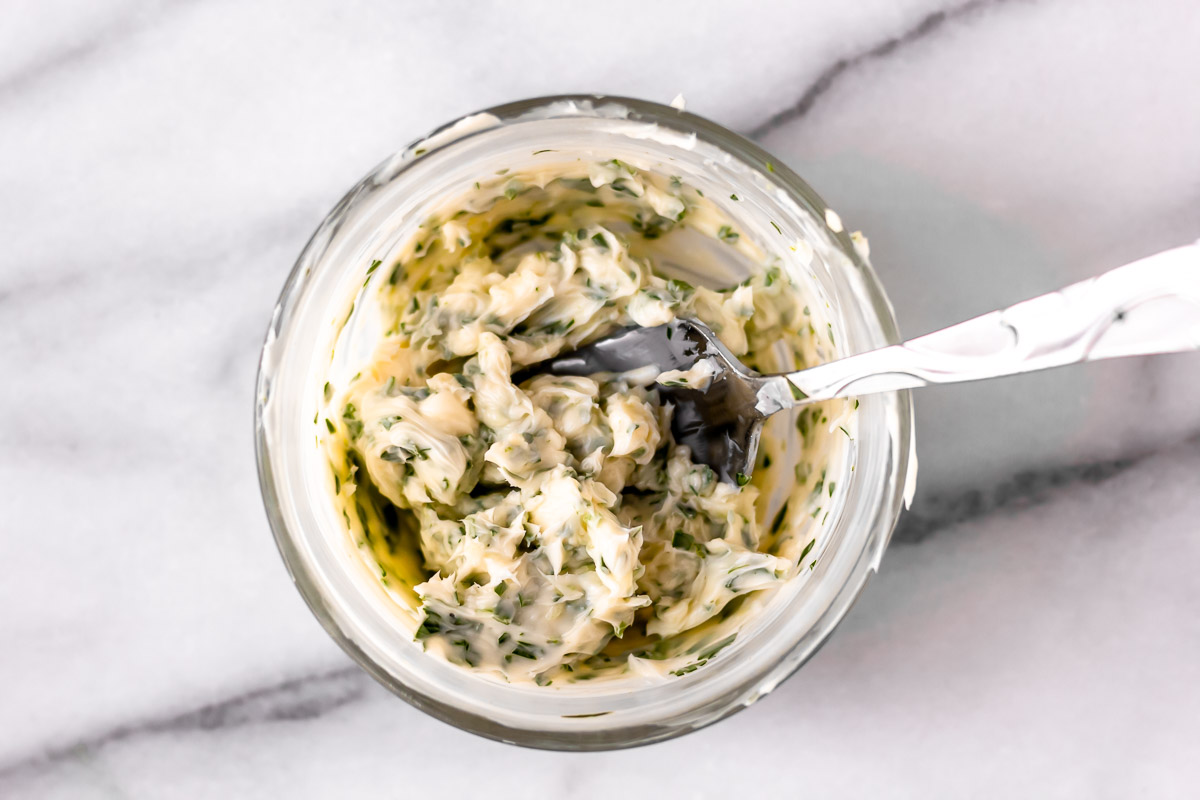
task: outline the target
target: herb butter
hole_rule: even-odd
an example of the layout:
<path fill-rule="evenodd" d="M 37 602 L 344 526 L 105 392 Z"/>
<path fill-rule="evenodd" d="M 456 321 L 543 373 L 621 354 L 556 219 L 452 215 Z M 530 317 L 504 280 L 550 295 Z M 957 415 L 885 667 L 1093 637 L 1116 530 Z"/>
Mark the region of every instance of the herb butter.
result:
<path fill-rule="evenodd" d="M 682 371 L 513 379 L 523 368 L 629 325 L 655 326 L 683 316 L 702 320 L 748 367 L 774 372 L 818 360 L 818 340 L 806 303 L 779 263 L 768 258 L 703 194 L 666 175 L 613 160 L 600 163 L 573 161 L 497 176 L 465 188 L 461 197 L 419 227 L 394 255 L 369 265 L 364 302 L 380 303 L 385 325 L 373 354 L 347 386 L 326 385 L 320 432 L 332 466 L 332 487 L 348 528 L 427 653 L 505 681 L 559 684 L 630 671 L 685 674 L 699 667 L 736 637 L 736 626 L 721 626 L 746 600 L 807 572 L 815 555 L 810 512 L 822 495 L 819 456 L 782 475 L 776 437 L 766 436 L 755 481 L 741 487 L 724 483 L 671 440 L 671 410 L 656 387 L 687 382 L 702 389 L 712 375 L 707 363 Z M 666 267 L 706 248 L 753 265 L 752 276 L 737 285 L 712 288 L 665 276 Z M 845 409 L 838 403 L 812 407 L 790 421 L 806 451 L 819 450 Z M 782 486 L 783 504 L 770 520 L 766 492 Z"/>

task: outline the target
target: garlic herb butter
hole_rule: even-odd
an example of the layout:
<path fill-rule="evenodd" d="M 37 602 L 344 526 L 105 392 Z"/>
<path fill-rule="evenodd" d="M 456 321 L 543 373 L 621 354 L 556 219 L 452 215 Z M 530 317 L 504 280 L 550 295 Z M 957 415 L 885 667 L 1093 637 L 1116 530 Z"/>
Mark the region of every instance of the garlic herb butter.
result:
<path fill-rule="evenodd" d="M 380 304 L 385 325 L 372 356 L 346 385 L 324 385 L 317 431 L 331 463 L 331 485 L 345 524 L 421 647 L 433 655 L 505 681 L 557 685 L 628 673 L 681 676 L 700 668 L 733 641 L 753 599 L 809 572 L 814 562 L 821 505 L 829 506 L 835 484 L 824 484 L 823 444 L 849 411 L 842 402 L 823 404 L 771 422 L 790 427 L 803 447 L 802 467 L 783 467 L 781 437 L 766 431 L 754 480 L 725 483 L 671 439 L 671 406 L 659 396 L 658 385 L 706 385 L 712 370 L 702 363 L 683 371 L 560 377 L 536 374 L 513 381 L 524 368 L 628 325 L 655 326 L 683 316 L 702 320 L 746 364 L 765 373 L 815 362 L 833 334 L 815 329 L 802 295 L 780 267 L 701 193 L 662 171 L 614 161 L 560 161 L 475 182 L 389 256 L 367 263 L 363 301 Z M 707 247 L 754 265 L 749 278 L 735 285 L 710 287 L 678 277 L 678 266 Z"/>

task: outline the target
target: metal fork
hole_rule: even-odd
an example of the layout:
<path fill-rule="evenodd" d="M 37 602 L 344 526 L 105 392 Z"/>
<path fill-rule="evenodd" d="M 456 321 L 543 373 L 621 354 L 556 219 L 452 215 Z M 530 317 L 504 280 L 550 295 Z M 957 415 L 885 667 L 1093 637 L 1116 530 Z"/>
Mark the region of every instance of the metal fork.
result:
<path fill-rule="evenodd" d="M 716 370 L 707 388 L 664 384 L 658 389 L 674 407 L 672 430 L 676 443 L 690 447 L 694 461 L 710 465 L 724 480 L 743 485 L 751 476 L 764 419 L 782 410 L 829 399 L 940 384 L 980 380 L 1102 359 L 1200 349 L 1200 246 L 1199 242 L 1144 258 L 1095 277 L 900 344 L 855 355 L 789 374 L 761 375 L 744 367 L 703 323 L 683 318 L 652 328 L 627 328 L 568 353 L 526 368 L 522 374 L 590 375 L 601 372 L 624 372 L 649 366 L 664 371 L 689 368 L 702 359 L 712 359 Z"/>

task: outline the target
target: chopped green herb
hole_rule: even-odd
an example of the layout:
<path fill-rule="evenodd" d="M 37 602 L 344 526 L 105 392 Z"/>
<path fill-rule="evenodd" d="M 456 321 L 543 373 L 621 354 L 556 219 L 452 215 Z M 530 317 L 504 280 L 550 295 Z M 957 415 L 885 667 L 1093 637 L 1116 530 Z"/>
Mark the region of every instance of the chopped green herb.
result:
<path fill-rule="evenodd" d="M 673 670 L 670 674 L 677 676 L 682 676 L 695 671 L 703 666 L 704 662 L 695 662 L 679 669 Z"/>
<path fill-rule="evenodd" d="M 437 634 L 442 631 L 443 625 L 440 616 L 433 611 L 427 609 L 425 617 L 418 629 L 416 633 L 416 639 L 421 640 Z"/>
<path fill-rule="evenodd" d="M 519 642 L 512 652 L 512 656 L 533 660 L 538 659 L 538 650 L 535 645 L 523 642 Z"/>
<path fill-rule="evenodd" d="M 712 658 L 725 648 L 735 641 L 737 634 L 735 633 L 698 652 L 698 659 L 703 662 Z"/>
<path fill-rule="evenodd" d="M 347 403 L 343 411 L 343 419 L 352 439 L 357 439 L 361 434 L 363 429 L 363 425 L 362 421 L 358 419 L 356 407 L 351 403 Z"/>
<path fill-rule="evenodd" d="M 627 194 L 631 196 L 638 197 L 637 193 L 631 188 L 624 178 L 618 178 L 611 183 L 610 185 L 613 190 L 617 192 Z"/>
<path fill-rule="evenodd" d="M 772 534 L 777 534 L 782 527 L 785 520 L 788 505 L 786 501 L 780 509 L 773 521 L 770 529 Z"/>
<path fill-rule="evenodd" d="M 815 545 L 815 539 L 813 539 L 804 547 L 798 558 L 798 563 L 803 561 L 805 558 L 811 551 Z"/>

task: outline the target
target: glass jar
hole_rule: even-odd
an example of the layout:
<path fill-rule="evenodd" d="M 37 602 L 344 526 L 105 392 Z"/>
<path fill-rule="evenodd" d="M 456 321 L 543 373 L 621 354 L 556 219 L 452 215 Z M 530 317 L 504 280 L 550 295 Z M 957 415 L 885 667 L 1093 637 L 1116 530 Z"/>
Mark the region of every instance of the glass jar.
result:
<path fill-rule="evenodd" d="M 278 547 L 300 593 L 331 636 L 364 669 L 407 702 L 461 729 L 520 745 L 565 750 L 593 750 L 637 745 L 674 737 L 721 719 L 762 697 L 812 656 L 849 608 L 880 561 L 915 471 L 911 398 L 907 392 L 863 397 L 829 475 L 841 488 L 820 521 L 820 543 L 811 571 L 759 600 L 761 606 L 722 655 L 692 673 L 657 681 L 615 679 L 560 688 L 498 683 L 425 654 L 397 619 L 393 603 L 354 547 L 333 501 L 327 460 L 316 442 L 316 416 L 325 380 L 364 361 L 381 328 L 364 294 L 363 265 L 405 240 L 431 211 L 498 169 L 520 170 L 546 148 L 586 158 L 662 163 L 710 198 L 768 253 L 778 255 L 835 343 L 827 351 L 832 358 L 896 343 L 898 336 L 891 308 L 866 259 L 817 195 L 797 176 L 748 140 L 698 116 L 644 101 L 594 96 L 563 96 L 517 102 L 465 117 L 420 140 L 382 163 L 340 201 L 313 235 L 291 272 L 272 317 L 262 353 L 256 397 L 256 443 L 261 490 Z M 712 285 L 728 285 L 744 278 L 733 265 L 705 276 Z M 787 258 L 798 239 L 812 246 L 812 260 Z"/>

